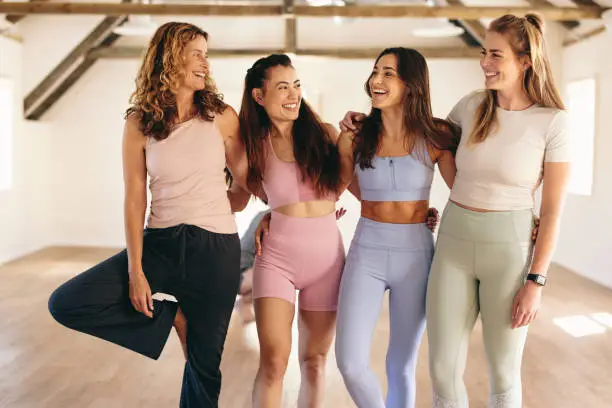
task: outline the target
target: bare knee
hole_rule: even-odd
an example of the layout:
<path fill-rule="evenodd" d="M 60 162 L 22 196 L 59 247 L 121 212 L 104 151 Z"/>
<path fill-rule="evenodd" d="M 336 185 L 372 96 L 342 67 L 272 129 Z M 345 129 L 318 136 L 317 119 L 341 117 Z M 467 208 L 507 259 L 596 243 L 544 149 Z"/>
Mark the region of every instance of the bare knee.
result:
<path fill-rule="evenodd" d="M 300 358 L 300 365 L 303 375 L 305 375 L 308 381 L 311 382 L 315 381 L 324 376 L 327 357 L 327 352 L 314 352 L 312 353 L 307 353 Z"/>
<path fill-rule="evenodd" d="M 278 382 L 283 380 L 288 363 L 288 353 L 284 353 L 280 351 L 273 351 L 261 356 L 260 361 L 260 373 L 263 379 L 267 382 Z"/>

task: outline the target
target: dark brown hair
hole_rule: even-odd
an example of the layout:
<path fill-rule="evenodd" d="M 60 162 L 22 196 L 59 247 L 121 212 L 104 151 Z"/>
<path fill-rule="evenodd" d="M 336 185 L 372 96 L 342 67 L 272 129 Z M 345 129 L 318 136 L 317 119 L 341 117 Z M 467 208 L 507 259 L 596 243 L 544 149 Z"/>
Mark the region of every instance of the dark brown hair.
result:
<path fill-rule="evenodd" d="M 406 91 L 403 98 L 404 110 L 404 127 L 407 133 L 405 143 L 408 150 L 412 151 L 417 147 L 418 156 L 422 161 L 424 154 L 428 154 L 427 147 L 433 147 L 442 150 L 456 151 L 459 139 L 457 130 L 447 121 L 433 117 L 431 106 L 428 69 L 425 59 L 417 50 L 401 47 L 384 49 L 377 58 L 375 64 L 384 56 L 391 54 L 397 57 L 397 73 L 406 86 Z M 380 147 L 382 135 L 382 119 L 380 109 L 372 108 L 370 113 L 363 122 L 362 126 L 356 137 L 354 154 L 356 163 L 363 169 L 372 167 L 372 160 Z M 365 90 L 369 97 L 373 97 L 369 84 L 372 73 L 365 84 Z"/>
<path fill-rule="evenodd" d="M 295 159 L 303 178 L 311 180 L 317 192 L 321 195 L 328 193 L 337 193 L 340 185 L 340 159 L 337 147 L 331 139 L 328 131 L 318 116 L 303 98 L 293 128 L 293 151 Z M 261 191 L 263 176 L 265 170 L 266 152 L 265 144 L 272 127 L 270 119 L 264 108 L 253 99 L 252 93 L 253 89 L 264 89 L 264 82 L 270 69 L 277 66 L 293 67 L 290 58 L 283 54 L 273 54 L 256 61 L 246 74 L 241 108 L 239 114 L 240 130 L 245 142 L 249 164 L 249 168 L 247 180 L 252 191 Z"/>
<path fill-rule="evenodd" d="M 191 24 L 175 22 L 169 22 L 159 27 L 151 39 L 136 79 L 136 89 L 129 100 L 131 105 L 126 112 L 126 118 L 132 114 L 137 114 L 140 122 L 140 129 L 145 136 L 149 136 L 159 140 L 165 139 L 169 134 L 177 115 L 175 92 L 178 87 L 179 72 L 182 66 L 181 55 L 186 45 L 191 41 L 200 36 L 208 41 L 208 33 Z M 198 110 L 198 115 L 205 120 L 213 120 L 215 113 L 221 113 L 227 108 L 211 77 L 207 75 L 205 83 L 205 88 L 194 93 L 194 103 Z"/>

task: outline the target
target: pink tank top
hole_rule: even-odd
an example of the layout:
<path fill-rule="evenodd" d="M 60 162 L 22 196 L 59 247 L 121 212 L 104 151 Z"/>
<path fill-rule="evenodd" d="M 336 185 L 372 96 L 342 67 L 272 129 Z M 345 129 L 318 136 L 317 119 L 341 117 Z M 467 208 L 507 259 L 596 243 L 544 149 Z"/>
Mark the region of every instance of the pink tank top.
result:
<path fill-rule="evenodd" d="M 226 164 L 223 137 L 213 122 L 196 117 L 177 126 L 166 139 L 159 141 L 149 137 L 146 146 L 146 166 L 150 179 L 149 186 L 151 193 L 151 209 L 147 224 L 150 228 L 165 228 L 182 224 L 194 225 L 215 233 L 236 233 L 237 229 L 227 194 L 224 169 Z"/>
<path fill-rule="evenodd" d="M 268 199 L 268 204 L 271 209 L 277 208 L 294 203 L 318 200 L 327 200 L 336 201 L 336 195 L 328 193 L 323 196 L 319 196 L 315 190 L 311 181 L 302 179 L 301 171 L 295 162 L 287 162 L 280 159 L 275 154 L 270 137 L 267 138 L 265 173 L 263 179 L 263 187 Z"/>

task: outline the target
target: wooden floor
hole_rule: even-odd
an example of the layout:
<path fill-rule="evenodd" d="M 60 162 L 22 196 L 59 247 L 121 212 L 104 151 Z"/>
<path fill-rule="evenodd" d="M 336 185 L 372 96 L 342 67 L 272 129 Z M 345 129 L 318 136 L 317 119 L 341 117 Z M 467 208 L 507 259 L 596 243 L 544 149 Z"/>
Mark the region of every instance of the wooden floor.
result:
<path fill-rule="evenodd" d="M 173 334 L 159 361 L 150 360 L 103 341 L 65 329 L 53 321 L 47 311 L 47 298 L 54 288 L 72 276 L 110 255 L 114 251 L 97 249 L 50 248 L 0 267 L 0 314 L 3 320 L 0 335 L 0 407 L 21 408 L 60 408 L 177 407 L 183 364 L 179 343 Z M 530 330 L 523 366 L 525 408 L 612 408 L 612 327 L 606 327 L 606 332 L 575 338 L 554 324 L 553 319 L 571 316 L 590 316 L 596 313 L 612 313 L 612 292 L 556 266 L 551 272 L 550 286 L 546 288 L 543 308 Z M 258 362 L 257 340 L 254 324 L 244 326 L 234 314 L 227 340 L 222 368 L 224 376 L 220 407 L 237 408 L 249 407 L 252 383 Z M 488 383 L 480 330 L 478 325 L 472 338 L 468 368 L 465 376 L 472 407 L 486 407 Z M 336 367 L 333 353 L 329 358 L 325 407 L 336 408 L 353 407 Z M 388 338 L 388 313 L 385 307 L 375 334 L 372 364 L 384 387 L 384 359 Z M 419 358 L 417 407 L 431 407 L 430 384 L 428 377 L 426 338 Z M 292 356 L 285 383 L 284 407 L 294 407 L 299 383 L 299 373 L 296 356 Z"/>

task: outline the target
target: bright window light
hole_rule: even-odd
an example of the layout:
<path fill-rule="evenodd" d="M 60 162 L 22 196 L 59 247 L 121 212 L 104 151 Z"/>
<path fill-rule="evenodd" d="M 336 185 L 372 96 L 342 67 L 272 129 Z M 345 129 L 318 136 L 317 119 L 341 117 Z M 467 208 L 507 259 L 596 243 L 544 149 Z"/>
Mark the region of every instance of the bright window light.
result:
<path fill-rule="evenodd" d="M 604 333 L 607 329 L 595 321 L 586 316 L 580 315 L 575 316 L 571 316 L 553 319 L 553 323 L 572 336 L 577 338 L 591 335 Z"/>
<path fill-rule="evenodd" d="M 612 329 L 612 314 L 610 313 L 597 313 L 590 315 L 590 317 L 597 322 L 608 327 Z"/>
<path fill-rule="evenodd" d="M 590 78 L 571 82 L 567 86 L 567 105 L 569 117 L 569 127 L 572 156 L 572 168 L 569 186 L 569 192 L 573 194 L 590 196 L 592 192 L 594 165 L 594 158 L 596 89 L 595 78 Z"/>

